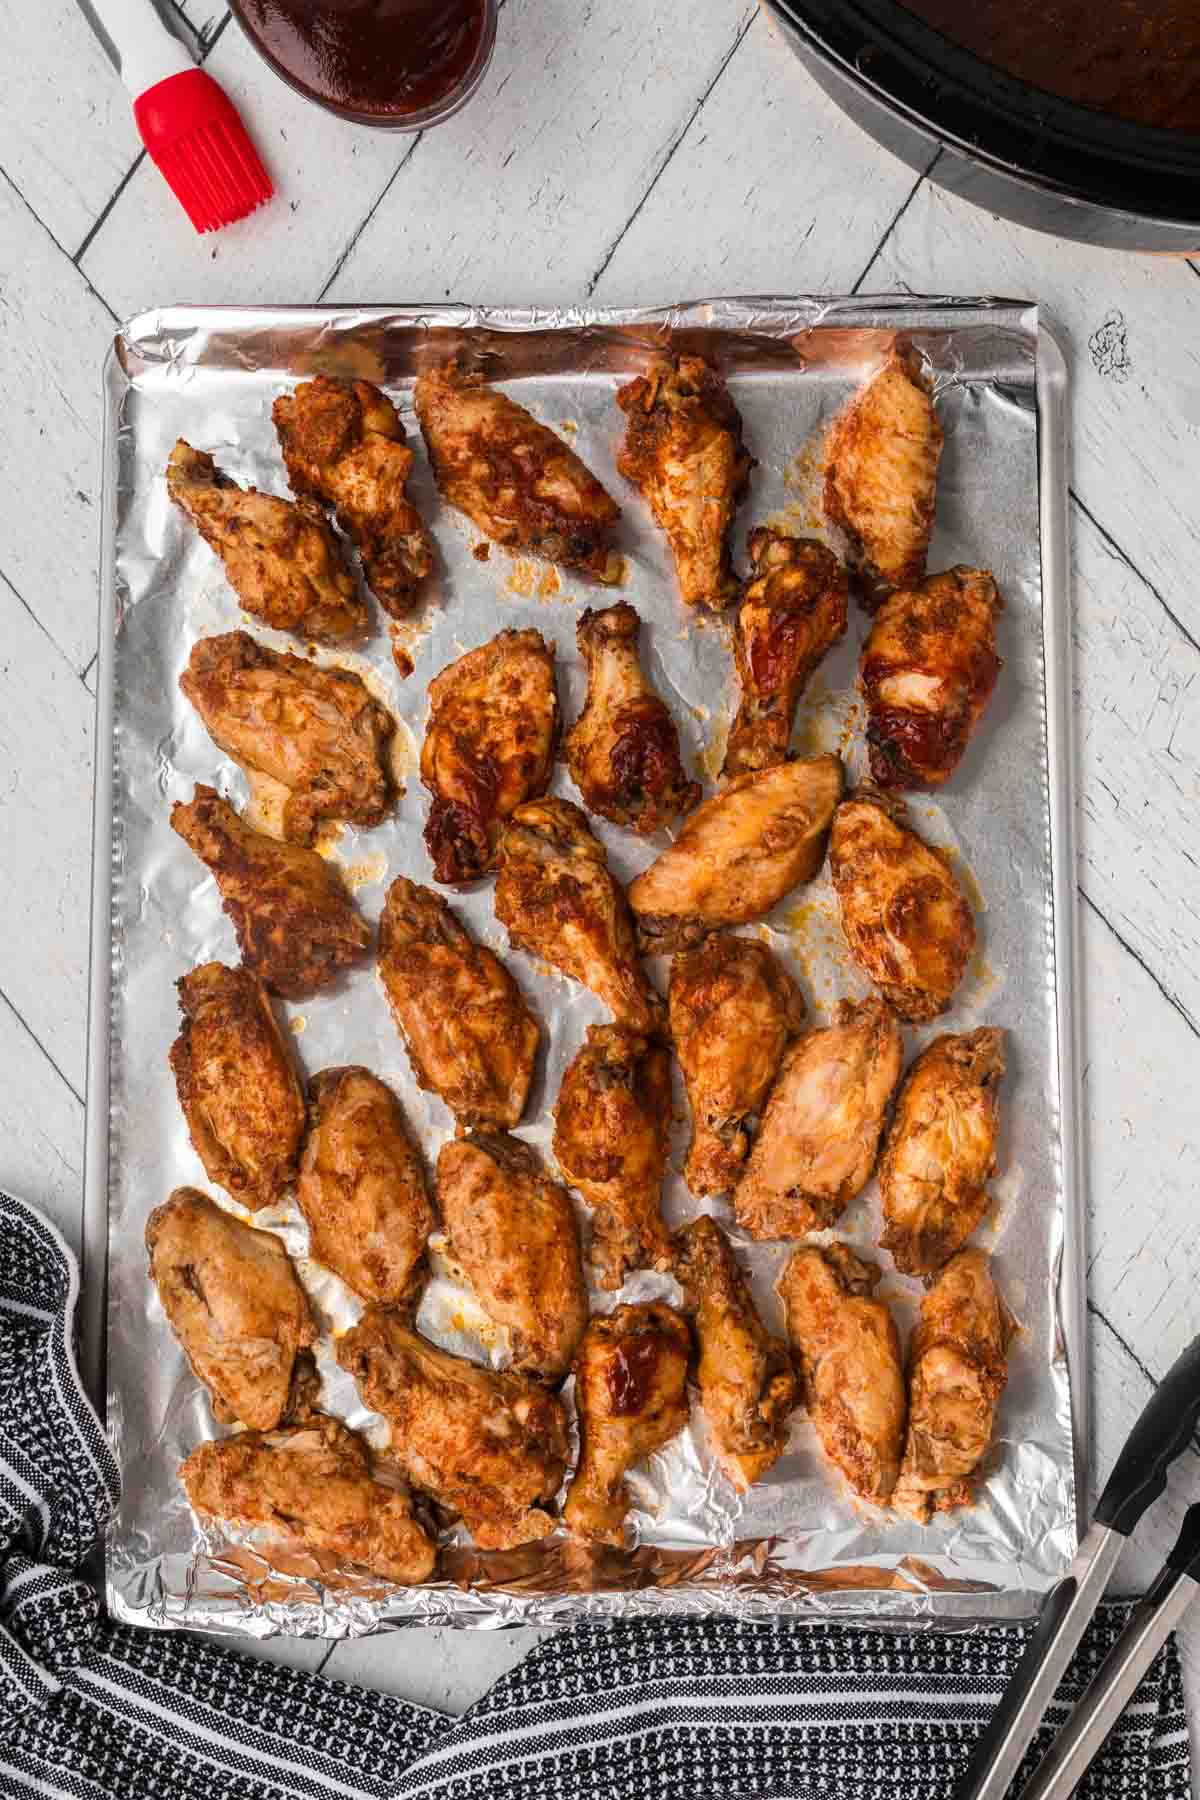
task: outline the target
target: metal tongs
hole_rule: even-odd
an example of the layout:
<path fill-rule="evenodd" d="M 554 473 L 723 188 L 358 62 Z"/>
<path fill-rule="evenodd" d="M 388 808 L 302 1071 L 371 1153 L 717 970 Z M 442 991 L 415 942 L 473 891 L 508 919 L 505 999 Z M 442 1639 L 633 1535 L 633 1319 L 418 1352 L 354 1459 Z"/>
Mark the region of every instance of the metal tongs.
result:
<path fill-rule="evenodd" d="M 952 1796 L 954 1800 L 1003 1800 L 1103 1593 L 1125 1543 L 1145 1511 L 1165 1491 L 1168 1468 L 1194 1435 L 1200 1413 L 1200 1336 L 1179 1357 L 1142 1412 L 1123 1447 L 1069 1571 L 1044 1600 L 1034 1635 Z M 1189 1506 L 1176 1545 L 1041 1764 L 1021 1792 L 1020 1800 L 1067 1800 L 1102 1747 L 1154 1657 L 1195 1596 L 1200 1578 L 1200 1505 Z"/>

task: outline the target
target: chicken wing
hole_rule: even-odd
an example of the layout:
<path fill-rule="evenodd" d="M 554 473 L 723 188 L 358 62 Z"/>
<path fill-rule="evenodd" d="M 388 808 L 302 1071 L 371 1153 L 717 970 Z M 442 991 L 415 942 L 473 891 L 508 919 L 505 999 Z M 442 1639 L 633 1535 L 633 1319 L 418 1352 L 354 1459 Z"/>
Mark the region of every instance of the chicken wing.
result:
<path fill-rule="evenodd" d="M 387 998 L 420 1086 L 439 1095 L 463 1127 L 484 1126 L 512 1128 L 524 1113 L 540 1035 L 539 1028 L 511 974 L 491 951 L 474 943 L 442 897 L 399 876 L 390 886 L 380 925 L 379 967 Z"/>
<path fill-rule="evenodd" d="M 699 783 L 688 780 L 681 761 L 678 732 L 666 705 L 646 680 L 638 656 L 639 617 L 633 607 L 623 601 L 602 611 L 585 610 L 577 626 L 577 643 L 587 668 L 588 688 L 585 706 L 564 745 L 570 772 L 590 811 L 646 836 L 695 806 L 701 791 Z"/>
<path fill-rule="evenodd" d="M 666 1165 L 672 1102 L 669 1052 L 623 1025 L 589 1026 L 586 1041 L 564 1074 L 555 1110 L 554 1154 L 567 1181 L 578 1190 L 593 1212 L 593 1255 L 602 1287 L 619 1289 L 629 1270 L 649 1266 L 666 1269 L 671 1261 L 670 1240 L 659 1208 Z"/>
<path fill-rule="evenodd" d="M 896 1510 L 925 1525 L 935 1512 L 949 1511 L 971 1503 L 974 1475 L 991 1442 L 996 1408 L 1008 1380 L 1007 1346 L 1014 1326 L 993 1282 L 988 1255 L 977 1249 L 963 1249 L 949 1262 L 922 1302 L 920 1319 L 911 1344 L 909 1368 L 909 1419 L 903 1461 L 892 1502 Z"/>
<path fill-rule="evenodd" d="M 806 1008 L 801 992 L 786 969 L 762 942 L 719 932 L 673 959 L 669 987 L 670 1026 L 692 1109 L 693 1133 L 684 1172 L 689 1190 L 698 1197 L 723 1193 L 737 1182 L 750 1145 L 745 1121 L 760 1111 L 789 1040 L 802 1029 Z"/>
<path fill-rule="evenodd" d="M 699 356 L 678 356 L 661 360 L 617 392 L 617 402 L 627 416 L 626 437 L 617 461 L 620 473 L 642 493 L 667 539 L 674 559 L 681 595 L 686 603 L 721 610 L 735 597 L 737 582 L 732 572 L 728 538 L 736 507 L 745 490 L 753 463 L 743 444 L 741 418 L 720 375 Z"/>
<path fill-rule="evenodd" d="M 836 1242 L 826 1248 L 808 1247 L 796 1251 L 785 1269 L 779 1290 L 786 1306 L 788 1333 L 800 1367 L 805 1405 L 825 1451 L 859 1497 L 882 1505 L 890 1499 L 899 1471 L 906 1412 L 906 1400 L 898 1330 L 886 1304 L 871 1294 L 880 1277 L 879 1269 Z"/>
<path fill-rule="evenodd" d="M 293 1184 L 306 1117 L 302 1089 L 264 987 L 250 972 L 213 961 L 196 967 L 176 983 L 184 1023 L 168 1057 L 192 1142 L 208 1175 L 244 1206 L 254 1211 L 276 1203 Z"/>
<path fill-rule="evenodd" d="M 903 802 L 864 783 L 836 809 L 830 841 L 831 874 L 839 902 L 842 927 L 852 957 L 902 1017 L 916 1021 L 932 1019 L 947 1009 L 975 946 L 976 934 L 972 911 L 946 859 L 925 843 L 909 825 Z"/>
<path fill-rule="evenodd" d="M 961 565 L 928 578 L 917 587 L 892 594 L 879 609 L 860 656 L 860 684 L 868 709 L 867 735 L 871 772 L 878 785 L 885 788 L 934 788 L 946 781 L 956 768 L 992 694 L 1001 664 L 996 651 L 996 617 L 1003 603 L 991 574 Z"/>
<path fill-rule="evenodd" d="M 293 491 L 334 508 L 338 523 L 357 546 L 368 586 L 391 617 L 402 618 L 412 609 L 421 583 L 434 569 L 433 543 L 405 490 L 414 459 L 394 404 L 378 387 L 364 380 L 348 382 L 322 375 L 275 399 L 272 415 Z"/>
<path fill-rule="evenodd" d="M 310 1228 L 310 1254 L 364 1299 L 397 1306 L 405 1301 L 435 1222 L 421 1159 L 411 1140 L 398 1101 L 390 1089 L 365 1068 L 351 1066 L 321 1071 L 309 1083 L 310 1127 L 301 1164 L 297 1198 Z"/>
<path fill-rule="evenodd" d="M 268 775 L 291 790 L 283 814 L 283 834 L 289 841 L 310 844 L 320 819 L 338 819 L 368 828 L 382 822 L 392 798 L 383 760 L 384 747 L 393 730 L 392 716 L 370 695 L 361 677 L 343 668 L 317 666 L 296 655 L 276 653 L 241 631 L 197 641 L 179 684 L 217 746 L 242 765 Z"/>
<path fill-rule="evenodd" d="M 686 1319 L 664 1302 L 656 1301 L 645 1304 L 620 1306 L 610 1315 L 592 1317 L 575 1359 L 576 1396 L 581 1444 L 579 1461 L 566 1496 L 562 1517 L 571 1535 L 621 1548 L 631 1499 L 623 1479 L 629 1467 L 665 1446 L 688 1423 L 687 1376 L 692 1347 Z"/>
<path fill-rule="evenodd" d="M 553 1504 L 567 1466 L 568 1428 L 561 1402 L 541 1383 L 513 1371 L 495 1372 L 439 1349 L 420 1337 L 397 1311 L 370 1306 L 358 1324 L 336 1341 L 337 1360 L 355 1379 L 367 1405 L 382 1415 L 390 1429 L 389 1453 L 415 1487 L 461 1517 L 480 1549 L 502 1549 L 543 1538 L 556 1528 Z"/>
<path fill-rule="evenodd" d="M 215 1419 L 224 1424 L 239 1422 L 253 1429 L 269 1430 L 278 1424 L 288 1409 L 298 1353 L 316 1342 L 317 1331 L 306 1296 L 281 1241 L 271 1233 L 249 1227 L 195 1189 L 180 1187 L 150 1215 L 145 1232 L 150 1271 L 168 1319 L 195 1375 L 209 1391 Z"/>
<path fill-rule="evenodd" d="M 986 1182 L 995 1171 L 999 1084 L 1005 1070 L 1002 1031 L 984 1027 L 967 1034 L 939 1036 L 915 1061 L 906 1076 L 879 1170 L 885 1228 L 881 1242 L 904 1274 L 931 1275 L 964 1245 L 989 1208 Z"/>
<path fill-rule="evenodd" d="M 202 1443 L 183 1463 L 178 1475 L 198 1516 L 265 1526 L 284 1539 L 296 1540 L 403 1586 L 419 1584 L 432 1575 L 437 1554 L 434 1542 L 413 1516 L 408 1492 L 374 1480 L 367 1448 L 363 1440 L 333 1417 L 318 1416 L 307 1422 L 275 1431 L 242 1433 L 226 1440 Z"/>
<path fill-rule="evenodd" d="M 189 516 L 210 547 L 221 557 L 227 577 L 244 609 L 271 627 L 323 641 L 339 642 L 364 637 L 369 627 L 369 612 L 343 562 L 338 542 L 319 507 L 310 500 L 292 501 L 241 487 L 217 469 L 211 454 L 196 450 L 180 438 L 170 455 L 166 475 L 169 498 Z"/>
<path fill-rule="evenodd" d="M 424 834 L 437 881 L 457 884 L 473 880 L 494 868 L 500 824 L 518 805 L 547 791 L 558 738 L 559 716 L 554 680 L 554 650 L 536 630 L 507 630 L 445 668 L 429 685 L 430 713 L 421 756 L 421 780 L 434 797 Z"/>
<path fill-rule="evenodd" d="M 170 825 L 212 872 L 220 890 L 225 911 L 233 923 L 244 964 L 270 991 L 295 1001 L 332 986 L 343 970 L 362 959 L 371 946 L 372 931 L 354 906 L 335 865 L 308 848 L 281 842 L 251 828 L 213 788 L 199 783 L 190 802 L 173 804 Z"/>
<path fill-rule="evenodd" d="M 870 999 L 860 1004 L 842 1001 L 832 1027 L 808 1033 L 788 1051 L 774 1085 L 745 1172 L 733 1197 L 737 1221 L 757 1239 L 793 1238 L 833 1224 L 871 1177 L 889 1100 L 901 1075 L 902 1041 L 897 1017 L 882 1000 Z"/>
<path fill-rule="evenodd" d="M 443 1144 L 437 1163 L 438 1198 L 453 1255 L 491 1319 L 509 1329 L 515 1369 L 556 1384 L 566 1376 L 589 1315 L 577 1219 L 567 1191 L 549 1177 L 532 1147 L 504 1133 L 479 1133 Z"/>
<path fill-rule="evenodd" d="M 735 778 L 687 819 L 674 843 L 629 886 L 629 903 L 637 918 L 640 947 L 649 952 L 689 948 L 719 926 L 745 923 L 765 916 L 793 887 L 814 877 L 824 860 L 827 833 L 843 789 L 843 768 L 837 756 L 826 755 L 790 762 Z"/>
<path fill-rule="evenodd" d="M 747 1281 L 724 1234 L 710 1217 L 700 1216 L 676 1234 L 676 1272 L 692 1311 L 699 1348 L 697 1383 L 719 1461 L 735 1487 L 744 1492 L 773 1466 L 784 1449 L 790 1415 L 798 1400 L 797 1379 L 787 1344 L 767 1331 L 757 1313 Z"/>
<path fill-rule="evenodd" d="M 872 611 L 889 592 L 920 583 L 933 526 L 937 477 L 943 437 L 917 353 L 896 347 L 884 365 L 834 422 L 827 443 L 824 500 L 825 515 L 848 534 L 865 604 Z"/>
<path fill-rule="evenodd" d="M 550 963 L 597 994 L 620 1023 L 637 1032 L 661 1037 L 666 1025 L 666 1007 L 660 995 L 652 988 L 637 955 L 632 921 L 624 892 L 608 870 L 603 848 L 590 831 L 584 814 L 571 803 L 552 797 L 518 807 L 505 825 L 500 842 L 500 866 L 495 892 L 495 912 L 516 946 Z"/>
<path fill-rule="evenodd" d="M 844 567 L 828 548 L 814 539 L 791 537 L 763 527 L 750 533 L 749 554 L 755 573 L 743 587 L 741 603 L 733 625 L 733 642 L 742 696 L 728 742 L 722 775 L 732 777 L 783 762 L 788 750 L 796 705 L 811 675 L 826 654 L 846 632 L 848 583 Z"/>
<path fill-rule="evenodd" d="M 414 403 L 440 492 L 488 536 L 505 547 L 584 570 L 605 583 L 620 580 L 623 561 L 610 547 L 620 508 L 578 456 L 550 429 L 498 389 L 453 361 L 418 376 L 414 389 Z"/>

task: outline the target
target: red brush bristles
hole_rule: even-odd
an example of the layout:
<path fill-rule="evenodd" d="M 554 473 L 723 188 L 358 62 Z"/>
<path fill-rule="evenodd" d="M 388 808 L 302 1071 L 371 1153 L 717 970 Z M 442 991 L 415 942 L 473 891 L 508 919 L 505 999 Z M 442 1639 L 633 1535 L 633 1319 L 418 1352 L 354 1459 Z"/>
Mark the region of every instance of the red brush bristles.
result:
<path fill-rule="evenodd" d="M 274 188 L 233 104 L 212 78 L 197 68 L 171 76 L 155 84 L 134 101 L 134 116 L 146 148 L 199 233 L 216 230 L 245 216 L 272 196 Z"/>

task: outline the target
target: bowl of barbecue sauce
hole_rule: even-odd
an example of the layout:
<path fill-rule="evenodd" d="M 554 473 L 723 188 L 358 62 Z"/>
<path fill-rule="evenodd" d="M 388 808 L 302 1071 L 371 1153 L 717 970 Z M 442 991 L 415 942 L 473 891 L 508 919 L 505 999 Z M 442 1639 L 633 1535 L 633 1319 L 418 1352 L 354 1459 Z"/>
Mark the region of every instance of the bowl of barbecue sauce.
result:
<path fill-rule="evenodd" d="M 297 91 L 340 117 L 357 123 L 399 131 L 420 131 L 449 117 L 466 103 L 478 86 L 493 54 L 497 0 L 231 0 L 233 12 L 250 40 L 274 71 Z"/>

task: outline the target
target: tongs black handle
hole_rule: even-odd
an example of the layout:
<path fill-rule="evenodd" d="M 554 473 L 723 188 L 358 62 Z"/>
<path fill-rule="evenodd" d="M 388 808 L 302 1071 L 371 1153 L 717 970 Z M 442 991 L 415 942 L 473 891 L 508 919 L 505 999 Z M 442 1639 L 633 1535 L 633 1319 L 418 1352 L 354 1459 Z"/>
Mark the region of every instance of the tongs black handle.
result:
<path fill-rule="evenodd" d="M 1129 1435 L 1106 1484 L 1094 1513 L 1094 1520 L 1128 1536 L 1146 1510 L 1164 1491 L 1169 1467 L 1195 1433 L 1200 1412 L 1200 1336 L 1182 1353 L 1151 1397 Z"/>

